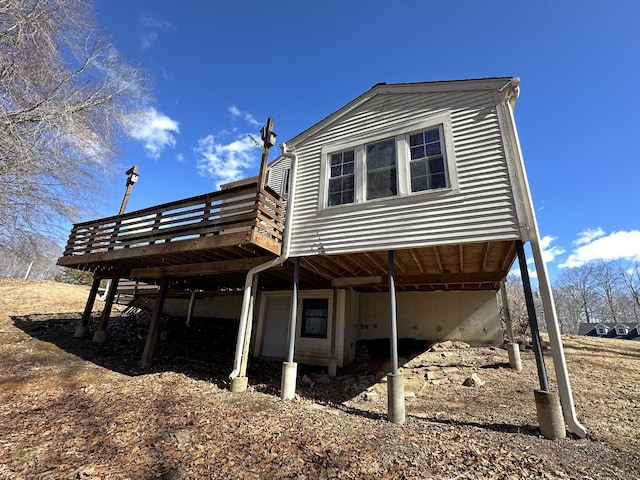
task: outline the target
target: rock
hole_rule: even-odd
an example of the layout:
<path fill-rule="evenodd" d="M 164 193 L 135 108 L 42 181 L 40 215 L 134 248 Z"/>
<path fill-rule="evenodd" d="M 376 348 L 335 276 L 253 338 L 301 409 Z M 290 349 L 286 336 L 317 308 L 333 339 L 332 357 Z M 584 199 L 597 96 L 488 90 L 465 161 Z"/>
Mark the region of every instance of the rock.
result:
<path fill-rule="evenodd" d="M 455 342 L 454 343 L 454 347 L 458 349 L 470 349 L 471 347 L 471 345 L 467 343 L 461 341 L 457 341 Z"/>
<path fill-rule="evenodd" d="M 188 430 L 179 430 L 174 432 L 171 434 L 178 445 L 183 445 L 191 442 L 191 432 Z"/>
<path fill-rule="evenodd" d="M 363 399 L 366 401 L 374 401 L 378 399 L 378 394 L 374 391 L 368 391 L 363 393 Z"/>
<path fill-rule="evenodd" d="M 328 374 L 322 374 L 324 375 L 320 375 L 316 380 L 317 383 L 325 385 L 329 385 L 331 383 L 331 379 Z"/>
<path fill-rule="evenodd" d="M 481 379 L 478 375 L 474 373 L 471 376 L 464 380 L 463 384 L 464 386 L 475 387 L 479 387 L 484 385 L 485 381 Z"/>
<path fill-rule="evenodd" d="M 306 374 L 302 377 L 301 381 L 303 384 L 310 385 L 314 383 L 312 379 L 308 376 Z"/>

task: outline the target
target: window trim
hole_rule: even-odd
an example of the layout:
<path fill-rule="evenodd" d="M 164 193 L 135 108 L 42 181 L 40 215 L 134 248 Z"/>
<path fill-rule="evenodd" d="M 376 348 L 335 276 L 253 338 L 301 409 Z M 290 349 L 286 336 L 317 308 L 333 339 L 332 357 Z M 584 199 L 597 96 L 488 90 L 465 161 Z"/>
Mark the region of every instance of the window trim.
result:
<path fill-rule="evenodd" d="M 329 325 L 331 314 L 331 300 L 326 296 L 321 296 L 319 297 L 307 297 L 301 298 L 300 325 L 300 338 L 326 340 L 329 338 Z M 305 311 L 304 304 L 308 301 L 326 301 L 327 308 L 326 309 L 326 316 L 324 326 L 324 333 L 320 334 L 314 334 L 305 332 L 305 326 L 306 326 L 304 313 Z"/>
<path fill-rule="evenodd" d="M 319 193 L 318 210 L 350 209 L 363 204 L 396 201 L 412 196 L 427 196 L 455 194 L 459 192 L 455 152 L 454 153 L 451 119 L 448 113 L 434 115 L 416 122 L 371 130 L 365 135 L 349 137 L 340 142 L 324 145 L 321 150 Z M 448 184 L 446 188 L 429 189 L 411 192 L 409 135 L 440 126 L 441 142 L 445 164 L 445 173 Z M 397 195 L 366 200 L 366 179 L 365 156 L 366 146 L 394 138 L 396 142 Z M 354 149 L 355 157 L 355 192 L 353 203 L 328 206 L 329 163 L 330 155 L 334 153 Z"/>

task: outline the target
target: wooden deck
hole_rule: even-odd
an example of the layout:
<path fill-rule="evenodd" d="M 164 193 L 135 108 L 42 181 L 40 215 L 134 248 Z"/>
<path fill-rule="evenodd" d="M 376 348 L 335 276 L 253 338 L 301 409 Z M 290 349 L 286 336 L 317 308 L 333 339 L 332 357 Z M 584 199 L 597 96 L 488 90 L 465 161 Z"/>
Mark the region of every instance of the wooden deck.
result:
<path fill-rule="evenodd" d="M 140 278 L 182 277 L 245 271 L 255 265 L 280 254 L 284 222 L 285 208 L 282 198 L 269 187 L 258 190 L 258 182 L 231 188 L 124 214 L 81 223 L 74 225 L 62 257 L 58 259 L 57 265 L 95 272 L 97 278 L 123 277 Z"/>

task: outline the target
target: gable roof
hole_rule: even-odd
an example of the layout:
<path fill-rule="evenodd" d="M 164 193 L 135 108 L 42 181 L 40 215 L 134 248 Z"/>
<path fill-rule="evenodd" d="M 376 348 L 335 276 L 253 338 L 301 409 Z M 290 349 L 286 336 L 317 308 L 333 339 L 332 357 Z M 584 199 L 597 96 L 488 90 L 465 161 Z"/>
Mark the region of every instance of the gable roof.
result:
<path fill-rule="evenodd" d="M 285 143 L 289 146 L 293 147 L 325 128 L 366 102 L 379 95 L 418 93 L 426 93 L 459 92 L 476 90 L 502 90 L 514 82 L 516 86 L 519 79 L 512 77 L 491 77 L 476 79 L 454 80 L 427 82 L 401 83 L 392 84 L 378 83 L 369 90 L 299 134 Z"/>

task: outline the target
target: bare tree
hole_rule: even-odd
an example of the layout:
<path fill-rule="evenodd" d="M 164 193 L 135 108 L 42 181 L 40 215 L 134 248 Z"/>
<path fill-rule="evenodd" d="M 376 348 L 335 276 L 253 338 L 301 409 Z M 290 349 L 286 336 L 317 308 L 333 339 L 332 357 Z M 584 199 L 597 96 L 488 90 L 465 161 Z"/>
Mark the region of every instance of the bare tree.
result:
<path fill-rule="evenodd" d="M 640 263 L 636 262 L 629 268 L 621 264 L 618 265 L 618 271 L 621 282 L 626 289 L 631 307 L 632 316 L 629 316 L 636 322 L 640 321 Z"/>
<path fill-rule="evenodd" d="M 39 234 L 60 238 L 59 233 L 67 230 L 69 221 L 76 221 L 100 197 L 97 192 L 113 168 L 119 140 L 127 134 L 127 119 L 148 101 L 146 76 L 143 71 L 122 61 L 115 49 L 101 37 L 94 23 L 92 5 L 84 0 L 0 0 L 0 245 L 7 249 L 15 248 L 18 231 L 29 235 Z"/>
<path fill-rule="evenodd" d="M 619 270 L 614 262 L 608 262 L 600 261 L 591 265 L 591 274 L 593 278 L 593 283 L 597 291 L 601 298 L 601 318 L 606 319 L 611 322 L 616 323 L 620 320 L 620 315 L 617 307 L 621 303 L 619 297 L 621 282 L 619 275 Z"/>
<path fill-rule="evenodd" d="M 12 239 L 12 248 L 8 249 L 0 245 L 0 276 L 6 277 L 25 278 L 45 280 L 49 280 L 54 279 L 61 269 L 55 265 L 55 260 L 59 255 L 59 246 L 45 236 L 34 234 L 30 235 L 18 232 Z"/>
<path fill-rule="evenodd" d="M 595 312 L 599 310 L 598 306 L 599 300 L 593 270 L 589 264 L 581 266 L 567 269 L 562 272 L 556 283 L 557 297 L 563 300 L 556 305 L 563 310 L 558 314 L 565 318 L 570 315 L 572 319 L 567 319 L 567 322 L 577 325 L 581 322 L 591 322 L 597 320 Z"/>
<path fill-rule="evenodd" d="M 521 279 L 520 277 L 511 275 L 507 278 L 505 284 L 505 288 L 514 337 L 521 340 L 527 333 L 529 329 L 529 320 L 524 292 Z M 503 320 L 505 320 L 505 308 L 503 304 L 501 295 L 498 295 L 498 302 Z"/>

